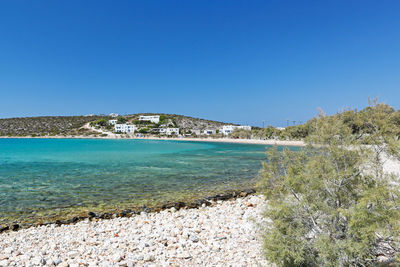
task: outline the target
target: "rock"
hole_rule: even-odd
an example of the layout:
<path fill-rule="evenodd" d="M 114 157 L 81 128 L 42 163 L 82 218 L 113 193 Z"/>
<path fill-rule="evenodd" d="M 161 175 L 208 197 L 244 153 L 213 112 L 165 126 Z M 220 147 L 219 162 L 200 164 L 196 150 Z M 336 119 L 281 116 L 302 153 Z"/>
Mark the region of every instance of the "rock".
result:
<path fill-rule="evenodd" d="M 152 255 L 146 254 L 144 257 L 144 261 L 151 262 L 149 261 L 154 261 L 155 259 L 154 255 Z"/>
<path fill-rule="evenodd" d="M 185 251 L 184 251 L 181 256 L 182 258 L 187 259 L 193 258 L 192 257 L 189 252 Z"/>
<path fill-rule="evenodd" d="M 40 261 L 41 266 L 42 265 L 46 265 L 46 261 L 43 257 Z"/>
<path fill-rule="evenodd" d="M 8 231 L 10 229 L 9 226 L 2 226 L 4 227 L 0 227 L 0 233 L 5 232 L 3 231 Z"/>
<path fill-rule="evenodd" d="M 0 267 L 8 267 L 9 265 L 9 264 L 8 260 L 3 260 L 1 261 L 0 262 Z"/>
<path fill-rule="evenodd" d="M 88 214 L 89 218 L 93 218 L 97 216 L 96 215 L 94 212 L 88 212 Z"/>
<path fill-rule="evenodd" d="M 12 252 L 13 254 L 13 249 L 10 247 L 8 247 L 4 249 L 3 252 L 5 255 L 8 255 L 8 257 L 11 256 Z"/>
<path fill-rule="evenodd" d="M 189 238 L 192 242 L 197 243 L 195 242 L 199 242 L 199 238 L 194 234 L 189 234 Z"/>
<path fill-rule="evenodd" d="M 120 262 L 125 258 L 120 254 L 114 254 L 113 259 L 114 262 Z"/>
<path fill-rule="evenodd" d="M 19 224 L 13 224 L 11 228 L 13 231 L 16 231 L 20 228 Z"/>
<path fill-rule="evenodd" d="M 36 227 L 24 225 L 21 231 L 9 231 L 0 237 L 0 261 L 7 266 L 43 266 L 43 260 L 47 260 L 45 266 L 59 266 L 63 267 L 82 266 L 124 266 L 131 267 L 136 265 L 145 266 L 245 266 L 268 265 L 263 257 L 262 242 L 259 237 L 260 230 L 254 222 L 263 222 L 262 212 L 265 205 L 262 197 L 255 195 L 228 201 L 220 201 L 229 197 L 237 197 L 237 195 L 222 194 L 215 196 L 209 200 L 203 199 L 188 203 L 183 210 L 183 204 L 178 202 L 171 202 L 167 209 L 149 213 L 143 212 L 142 215 L 128 210 L 119 212 L 114 220 L 111 213 L 95 214 L 87 213 L 87 217 L 76 217 L 67 221 L 62 221 L 56 228 L 56 224 L 48 224 Z M 187 209 L 191 204 L 202 209 Z M 173 207 L 174 213 L 168 212 Z M 143 211 L 145 207 L 136 209 Z M 134 215 L 128 218 L 127 214 Z M 95 215 L 97 219 L 91 220 Z M 24 253 L 18 256 L 19 252 Z"/>

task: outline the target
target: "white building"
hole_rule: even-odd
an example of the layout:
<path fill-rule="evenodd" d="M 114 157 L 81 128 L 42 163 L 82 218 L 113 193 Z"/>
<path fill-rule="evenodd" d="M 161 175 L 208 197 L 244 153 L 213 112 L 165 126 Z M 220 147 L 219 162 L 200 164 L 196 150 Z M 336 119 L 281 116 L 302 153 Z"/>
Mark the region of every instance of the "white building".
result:
<path fill-rule="evenodd" d="M 161 134 L 172 135 L 174 134 L 179 135 L 179 128 L 154 128 L 153 127 L 152 132 L 160 133 Z"/>
<path fill-rule="evenodd" d="M 156 133 L 165 134 L 166 133 L 166 129 L 164 128 L 155 128 L 151 129 L 151 131 Z"/>
<path fill-rule="evenodd" d="M 251 130 L 251 126 L 242 126 L 228 125 L 224 125 L 221 130 L 221 131 L 224 135 L 228 135 L 232 133 L 236 129 L 241 129 L 250 131 Z"/>
<path fill-rule="evenodd" d="M 201 135 L 201 130 L 197 129 L 192 129 L 190 130 L 192 134 L 194 134 L 198 136 Z"/>
<path fill-rule="evenodd" d="M 159 123 L 160 117 L 161 116 L 140 116 L 139 119 L 141 121 L 151 121 L 153 123 Z"/>
<path fill-rule="evenodd" d="M 216 130 L 212 129 L 207 129 L 203 130 L 203 132 L 204 135 L 209 135 L 216 134 Z"/>
<path fill-rule="evenodd" d="M 174 135 L 179 135 L 179 128 L 166 128 L 166 133 L 167 135 L 171 135 L 176 134 Z"/>
<path fill-rule="evenodd" d="M 108 121 L 110 125 L 116 125 L 117 124 L 117 120 L 115 119 L 111 120 Z"/>
<path fill-rule="evenodd" d="M 116 113 L 110 113 L 109 116 L 112 117 L 117 117 L 120 115 Z"/>
<path fill-rule="evenodd" d="M 115 124 L 115 132 L 128 133 L 134 133 L 135 129 L 136 131 L 136 127 L 135 125 L 123 124 Z"/>

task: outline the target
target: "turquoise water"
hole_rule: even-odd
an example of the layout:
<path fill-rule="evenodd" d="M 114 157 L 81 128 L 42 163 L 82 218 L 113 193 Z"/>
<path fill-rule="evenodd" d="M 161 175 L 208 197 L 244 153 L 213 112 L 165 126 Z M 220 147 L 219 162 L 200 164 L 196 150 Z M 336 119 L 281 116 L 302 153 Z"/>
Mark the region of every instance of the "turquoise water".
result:
<path fill-rule="evenodd" d="M 169 201 L 193 199 L 215 192 L 246 187 L 253 184 L 265 157 L 265 146 L 263 145 L 155 140 L 115 140 L 93 139 L 0 139 L 0 224 L 15 222 L 32 222 L 42 218 L 61 217 L 88 210 L 101 211 L 120 209 L 145 205 L 150 206 Z"/>

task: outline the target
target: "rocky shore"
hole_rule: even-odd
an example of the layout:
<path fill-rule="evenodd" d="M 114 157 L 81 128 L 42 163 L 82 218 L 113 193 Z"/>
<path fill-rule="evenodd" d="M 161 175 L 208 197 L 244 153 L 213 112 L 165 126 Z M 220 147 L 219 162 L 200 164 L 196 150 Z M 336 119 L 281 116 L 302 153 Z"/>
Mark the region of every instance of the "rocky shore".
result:
<path fill-rule="evenodd" d="M 51 224 L 1 234 L 0 245 L 0 266 L 150 266 L 263 266 L 267 265 L 262 253 L 261 230 L 257 223 L 264 220 L 261 215 L 264 205 L 263 196 L 251 195 L 223 201 L 219 200 L 210 200 L 210 207 L 204 203 L 198 208 L 189 209 L 183 208 L 178 210 L 174 207 L 153 213 L 142 212 L 129 217 L 121 217 L 105 220 L 96 217 L 88 218 L 74 224 L 63 225 Z"/>

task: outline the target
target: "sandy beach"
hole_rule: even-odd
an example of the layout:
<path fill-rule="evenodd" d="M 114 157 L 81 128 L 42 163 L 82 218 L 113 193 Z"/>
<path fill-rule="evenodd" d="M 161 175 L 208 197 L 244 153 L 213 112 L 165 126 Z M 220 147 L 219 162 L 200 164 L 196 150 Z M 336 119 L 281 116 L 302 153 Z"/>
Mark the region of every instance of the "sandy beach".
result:
<path fill-rule="evenodd" d="M 41 136 L 35 137 L 7 136 L 0 136 L 0 138 L 8 139 L 17 138 L 23 138 L 46 139 L 130 139 L 159 140 L 166 140 L 187 141 L 210 142 L 235 143 L 246 144 L 272 145 L 287 146 L 297 146 L 301 147 L 306 145 L 303 141 L 293 140 L 277 140 L 271 139 L 267 140 L 251 139 L 243 139 L 221 138 L 178 138 L 156 137 L 137 137 L 127 136 L 115 134 L 103 137 L 85 136 Z"/>

